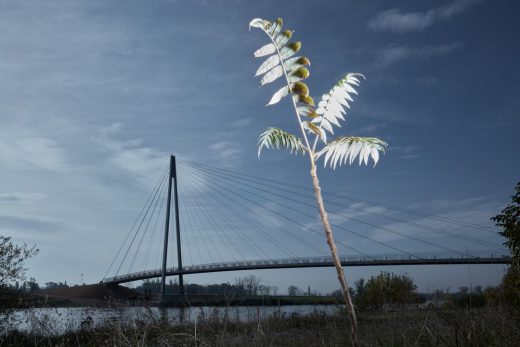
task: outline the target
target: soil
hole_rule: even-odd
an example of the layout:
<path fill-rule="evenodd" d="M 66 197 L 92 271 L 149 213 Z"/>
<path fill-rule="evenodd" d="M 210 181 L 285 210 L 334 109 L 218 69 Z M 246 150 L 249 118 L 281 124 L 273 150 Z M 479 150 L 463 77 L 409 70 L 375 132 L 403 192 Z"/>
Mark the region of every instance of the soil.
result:
<path fill-rule="evenodd" d="M 102 284 L 92 284 L 88 285 L 84 285 L 71 287 L 54 288 L 42 290 L 33 294 L 43 297 L 47 300 L 54 301 L 64 299 L 72 304 L 83 305 L 104 305 L 118 303 L 127 303 L 130 301 L 140 300 L 141 296 L 138 292 L 123 286 L 110 286 Z"/>

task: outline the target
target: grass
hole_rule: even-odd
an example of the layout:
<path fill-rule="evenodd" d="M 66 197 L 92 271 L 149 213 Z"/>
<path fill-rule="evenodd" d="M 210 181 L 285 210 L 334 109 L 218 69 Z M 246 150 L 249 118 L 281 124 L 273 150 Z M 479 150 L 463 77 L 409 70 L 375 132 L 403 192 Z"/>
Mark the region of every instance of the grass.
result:
<path fill-rule="evenodd" d="M 93 322 L 86 321 L 79 331 L 53 335 L 52 322 L 37 322 L 33 333 L 10 332 L 0 337 L 0 345 L 5 346 L 285 346 L 346 346 L 350 344 L 346 316 L 341 314 L 330 316 L 319 313 L 315 313 L 308 316 L 291 315 L 281 317 L 275 314 L 267 319 L 242 324 L 232 317 L 218 318 L 209 314 L 195 323 L 173 326 L 159 320 L 154 320 L 123 322 L 111 322 L 100 328 L 94 328 Z M 360 324 L 360 341 L 363 346 L 520 346 L 520 313 L 511 309 L 495 308 L 472 309 L 449 308 L 414 311 L 376 312 L 361 312 L 359 316 Z M 46 324 L 50 325 L 43 329 Z"/>

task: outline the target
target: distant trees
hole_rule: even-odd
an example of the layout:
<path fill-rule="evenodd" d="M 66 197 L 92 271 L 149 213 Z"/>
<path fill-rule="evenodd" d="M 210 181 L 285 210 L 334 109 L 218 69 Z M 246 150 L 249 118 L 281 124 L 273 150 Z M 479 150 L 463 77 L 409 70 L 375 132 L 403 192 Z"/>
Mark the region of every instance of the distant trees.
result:
<path fill-rule="evenodd" d="M 301 291 L 297 286 L 291 285 L 288 288 L 288 295 L 291 296 L 296 296 L 301 295 Z"/>
<path fill-rule="evenodd" d="M 362 280 L 356 282 L 356 294 L 355 303 L 361 308 L 378 309 L 382 309 L 385 304 L 396 305 L 401 305 L 418 302 L 417 288 L 412 279 L 405 275 L 398 275 L 386 272 L 382 272 L 377 276 L 372 276 L 366 283 Z"/>
<path fill-rule="evenodd" d="M 244 288 L 246 295 L 251 296 L 256 296 L 260 294 L 262 292 L 266 290 L 262 287 L 265 287 L 261 284 L 261 280 L 260 278 L 253 275 L 251 275 L 244 277 L 235 279 L 235 285 L 240 288 Z"/>
<path fill-rule="evenodd" d="M 45 289 L 63 288 L 69 288 L 69 286 L 66 281 L 64 282 L 46 282 L 45 285 Z"/>
<path fill-rule="evenodd" d="M 0 235 L 0 288 L 5 288 L 10 283 L 14 281 L 23 281 L 25 278 L 25 261 L 38 253 L 40 251 L 34 246 L 28 246 L 24 244 L 21 246 L 16 245 L 11 241 L 11 237 L 8 237 Z"/>
<path fill-rule="evenodd" d="M 35 278 L 31 277 L 29 280 L 24 283 L 24 286 L 29 293 L 31 294 L 39 290 L 40 288 L 38 283 L 37 283 Z"/>
<path fill-rule="evenodd" d="M 275 286 L 262 285 L 261 278 L 251 275 L 239 278 L 236 278 L 234 284 L 228 283 L 202 285 L 193 283 L 185 283 L 185 290 L 186 294 L 200 294 L 198 295 L 214 294 L 233 297 L 237 296 L 239 297 L 269 295 L 276 295 L 278 288 Z M 147 296 L 159 294 L 161 289 L 160 280 L 147 280 L 141 285 L 134 289 Z M 167 293 L 179 293 L 179 286 L 177 282 L 169 281 L 166 287 Z"/>

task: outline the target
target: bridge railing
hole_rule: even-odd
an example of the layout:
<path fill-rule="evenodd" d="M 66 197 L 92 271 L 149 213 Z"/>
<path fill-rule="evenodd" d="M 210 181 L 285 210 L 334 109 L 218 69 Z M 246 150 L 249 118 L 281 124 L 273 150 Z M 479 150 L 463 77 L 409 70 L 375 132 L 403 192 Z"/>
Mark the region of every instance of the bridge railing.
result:
<path fill-rule="evenodd" d="M 390 261 L 423 260 L 448 259 L 477 259 L 481 258 L 492 259 L 497 259 L 508 258 L 512 255 L 507 251 L 498 251 L 494 252 L 486 251 L 473 251 L 469 252 L 445 252 L 439 253 L 419 252 L 407 254 L 388 254 L 360 255 L 340 256 L 340 262 L 362 262 L 364 263 Z M 319 256 L 317 257 L 283 258 L 279 259 L 235 261 L 184 266 L 183 269 L 187 271 L 215 270 L 248 266 L 263 266 L 280 265 L 303 264 L 309 264 L 332 263 L 332 256 Z M 141 278 L 144 276 L 156 277 L 161 275 L 161 269 L 155 269 L 121 275 L 105 279 L 104 282 L 113 282 L 130 280 L 134 278 Z M 178 271 L 178 268 L 173 267 L 166 270 L 169 273 Z"/>

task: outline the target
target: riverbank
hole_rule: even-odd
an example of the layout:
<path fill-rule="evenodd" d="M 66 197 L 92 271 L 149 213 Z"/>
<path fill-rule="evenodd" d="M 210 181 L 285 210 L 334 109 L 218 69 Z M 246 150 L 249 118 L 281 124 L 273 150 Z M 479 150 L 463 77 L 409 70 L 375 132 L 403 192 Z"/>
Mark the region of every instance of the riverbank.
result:
<path fill-rule="evenodd" d="M 55 335 L 38 328 L 31 333 L 11 332 L 0 337 L 0 345 L 20 345 L 63 346 L 77 345 L 88 346 L 280 346 L 350 346 L 346 316 L 341 313 L 330 315 L 316 312 L 306 316 L 273 314 L 266 319 L 255 320 L 248 322 L 239 322 L 232 317 L 216 318 L 210 314 L 200 317 L 192 323 L 173 325 L 160 320 L 150 322 L 137 319 L 132 321 L 123 322 L 113 321 L 101 327 L 94 327 L 94 322 L 86 320 L 79 331 Z M 434 309 L 417 311 L 371 312 L 363 312 L 359 313 L 360 339 L 362 346 L 518 346 L 520 342 L 520 316 L 517 312 L 504 308 L 484 308 L 482 309 Z"/>
<path fill-rule="evenodd" d="M 123 286 L 109 286 L 102 284 L 93 284 L 71 287 L 53 288 L 39 291 L 30 296 L 26 295 L 23 299 L 26 303 L 25 307 L 81 307 L 88 306 L 103 307 L 126 306 L 157 306 L 161 304 L 159 295 L 145 296 L 138 292 Z M 341 298 L 330 296 L 278 296 L 258 295 L 254 296 L 236 295 L 214 295 L 190 294 L 185 296 L 173 295 L 168 295 L 166 304 L 162 303 L 163 306 L 188 307 L 197 306 L 269 306 L 292 305 L 335 305 L 341 303 Z"/>

